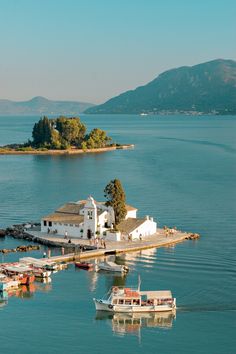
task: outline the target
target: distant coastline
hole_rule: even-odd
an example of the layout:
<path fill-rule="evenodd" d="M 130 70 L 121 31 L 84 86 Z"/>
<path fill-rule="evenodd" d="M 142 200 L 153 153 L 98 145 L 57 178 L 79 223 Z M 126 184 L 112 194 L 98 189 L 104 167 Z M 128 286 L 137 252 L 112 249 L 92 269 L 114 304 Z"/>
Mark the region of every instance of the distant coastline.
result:
<path fill-rule="evenodd" d="M 81 149 L 70 149 L 60 150 L 52 149 L 46 150 L 42 149 L 22 150 L 12 149 L 10 148 L 0 147 L 0 155 L 72 155 L 90 153 L 99 153 L 123 149 L 130 149 L 134 148 L 134 144 L 123 144 L 121 145 L 109 146 L 100 148 L 86 149 L 85 150 Z"/>

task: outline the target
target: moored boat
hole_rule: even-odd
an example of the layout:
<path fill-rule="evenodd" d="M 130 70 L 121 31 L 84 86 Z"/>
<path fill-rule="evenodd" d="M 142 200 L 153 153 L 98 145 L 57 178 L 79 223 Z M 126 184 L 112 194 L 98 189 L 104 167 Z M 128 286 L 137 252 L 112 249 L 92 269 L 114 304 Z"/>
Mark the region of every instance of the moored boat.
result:
<path fill-rule="evenodd" d="M 33 267 L 38 268 L 43 268 L 44 270 L 51 271 L 55 271 L 59 269 L 58 265 L 57 263 L 52 261 L 49 259 L 39 259 L 31 257 L 22 257 L 24 258 L 20 258 L 20 262 Z"/>
<path fill-rule="evenodd" d="M 47 270 L 45 270 L 41 268 L 33 268 L 33 274 L 34 274 L 36 278 L 46 278 L 50 277 L 50 276 L 52 272 Z"/>
<path fill-rule="evenodd" d="M 1 292 L 10 290 L 11 289 L 17 289 L 19 287 L 20 283 L 20 281 L 18 280 L 14 280 L 8 277 L 4 274 L 0 274 L 0 290 Z"/>
<path fill-rule="evenodd" d="M 172 293 L 168 290 L 162 291 L 140 291 L 140 289 L 135 289 L 119 287 L 115 287 L 117 286 L 111 288 L 106 299 L 94 299 L 96 310 L 101 311 L 107 311 L 115 313 L 118 312 L 125 313 L 148 312 L 154 312 L 175 311 L 176 307 L 176 299 L 172 297 Z"/>
<path fill-rule="evenodd" d="M 21 285 L 28 285 L 35 281 L 35 277 L 32 272 L 32 269 L 28 267 L 24 266 L 21 266 L 20 264 L 18 265 L 14 265 L 6 266 L 4 270 L 5 274 L 12 278 L 12 279 L 17 280 L 19 281 Z"/>
<path fill-rule="evenodd" d="M 92 270 L 94 268 L 94 264 L 93 263 L 85 262 L 75 262 L 75 267 L 86 270 Z"/>
<path fill-rule="evenodd" d="M 123 265 L 119 265 L 113 262 L 109 261 L 105 261 L 98 264 L 97 266 L 98 272 L 99 270 L 113 272 L 123 273 L 127 273 L 129 269 L 127 266 Z"/>

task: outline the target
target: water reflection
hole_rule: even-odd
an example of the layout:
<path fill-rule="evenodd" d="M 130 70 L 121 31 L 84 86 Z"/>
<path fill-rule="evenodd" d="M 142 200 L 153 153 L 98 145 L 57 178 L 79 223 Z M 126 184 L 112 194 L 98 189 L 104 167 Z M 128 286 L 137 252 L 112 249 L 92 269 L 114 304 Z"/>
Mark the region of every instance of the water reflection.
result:
<path fill-rule="evenodd" d="M 0 309 L 5 306 L 8 302 L 8 300 L 6 299 L 1 299 L 0 297 Z"/>
<path fill-rule="evenodd" d="M 108 321 L 112 328 L 113 332 L 119 335 L 130 335 L 128 334 L 141 335 L 141 328 L 147 327 L 151 328 L 156 327 L 164 329 L 169 329 L 173 326 L 173 321 L 176 317 L 176 313 L 168 312 L 144 313 L 136 313 L 132 314 L 124 313 L 120 313 L 112 314 L 108 312 L 102 311 L 97 311 L 95 319 L 100 320 Z"/>
<path fill-rule="evenodd" d="M 90 272 L 88 273 L 90 282 L 89 283 L 90 286 L 89 287 L 91 292 L 92 292 L 96 289 L 97 285 L 98 277 L 98 273 L 96 272 Z"/>
<path fill-rule="evenodd" d="M 23 299 L 29 299 L 33 297 L 35 292 L 48 292 L 52 290 L 51 278 L 48 278 L 44 279 L 37 279 L 37 282 L 32 283 L 28 285 L 21 285 L 18 289 L 10 291 L 8 291 L 8 297 L 15 297 Z"/>

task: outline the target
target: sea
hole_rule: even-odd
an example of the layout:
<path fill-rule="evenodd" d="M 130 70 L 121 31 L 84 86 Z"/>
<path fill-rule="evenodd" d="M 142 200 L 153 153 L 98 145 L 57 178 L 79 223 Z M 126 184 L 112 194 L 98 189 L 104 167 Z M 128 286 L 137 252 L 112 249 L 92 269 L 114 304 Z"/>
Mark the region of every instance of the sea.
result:
<path fill-rule="evenodd" d="M 0 304 L 0 354 L 15 354 L 115 353 L 232 354 L 236 352 L 236 172 L 236 117 L 231 116 L 85 115 L 81 115 L 81 119 L 91 131 L 95 126 L 106 130 L 116 143 L 135 144 L 134 149 L 69 156 L 0 155 L 0 228 L 19 223 L 37 221 L 64 203 L 84 199 L 91 195 L 97 200 L 104 200 L 104 187 L 112 179 L 119 178 L 125 190 L 127 203 L 138 208 L 139 216 L 152 215 L 160 226 L 176 227 L 181 230 L 200 234 L 200 240 L 188 241 L 169 247 L 138 252 L 116 257 L 116 263 L 129 265 L 130 271 L 125 278 L 112 274 L 90 272 L 75 269 L 74 264 L 70 264 L 67 270 L 53 274 L 51 282 L 39 283 L 10 296 L 7 304 Z M 108 292 L 109 288 L 116 285 L 136 286 L 140 274 L 142 290 L 171 290 L 177 301 L 176 315 L 161 314 L 140 316 L 110 315 L 95 312 L 93 297 L 101 297 Z M 19 116 L 5 117 L 0 118 L 0 145 L 27 141 L 31 136 L 32 126 L 40 117 Z M 0 254 L 1 262 L 15 261 L 24 256 L 41 257 L 46 248 L 42 247 L 39 251 L 34 251 L 27 254 L 12 253 L 7 255 Z M 0 249 L 17 247 L 28 242 L 7 237 L 0 239 Z M 59 249 L 52 249 L 52 255 L 58 253 Z"/>

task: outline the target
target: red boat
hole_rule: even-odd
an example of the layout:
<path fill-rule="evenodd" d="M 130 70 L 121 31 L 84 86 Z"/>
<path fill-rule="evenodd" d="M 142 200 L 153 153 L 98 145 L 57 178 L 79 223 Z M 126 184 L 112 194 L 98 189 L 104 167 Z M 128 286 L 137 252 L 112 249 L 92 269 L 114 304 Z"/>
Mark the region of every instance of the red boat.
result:
<path fill-rule="evenodd" d="M 31 273 L 29 273 L 25 272 L 25 273 L 20 271 L 20 269 L 14 268 L 16 269 L 11 268 L 13 269 L 5 269 L 5 274 L 6 274 L 12 278 L 19 281 L 21 285 L 28 285 L 34 282 L 35 278 L 35 276 Z"/>
<path fill-rule="evenodd" d="M 93 263 L 83 262 L 75 262 L 75 266 L 81 269 L 88 270 L 92 270 L 94 268 L 94 264 Z"/>

